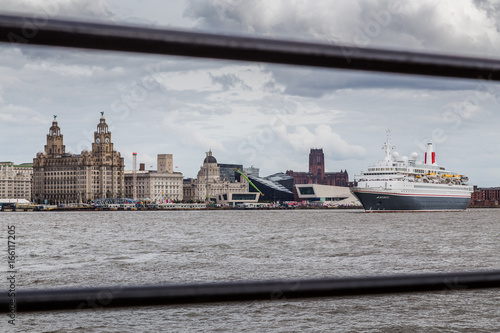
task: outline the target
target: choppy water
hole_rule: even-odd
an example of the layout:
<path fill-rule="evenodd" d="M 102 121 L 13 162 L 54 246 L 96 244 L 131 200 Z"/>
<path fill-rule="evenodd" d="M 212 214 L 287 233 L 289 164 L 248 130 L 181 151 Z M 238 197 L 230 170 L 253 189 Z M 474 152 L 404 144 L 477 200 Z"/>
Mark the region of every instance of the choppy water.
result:
<path fill-rule="evenodd" d="M 22 289 L 63 287 L 159 284 L 178 282 L 278 279 L 459 271 L 491 270 L 500 268 L 500 210 L 486 209 L 461 212 L 369 214 L 360 211 L 308 210 L 277 211 L 85 212 L 5 213 L 0 214 L 2 238 L 6 244 L 7 225 L 15 225 L 17 238 L 17 286 Z M 16 324 L 17 332 L 358 332 L 500 332 L 500 290 L 480 290 L 331 299 L 255 302 L 89 311 L 18 314 Z M 0 328 L 10 329 L 5 315 L 0 321 Z M 6 255 L 0 271 L 6 272 Z M 5 280 L 0 286 L 5 289 Z"/>

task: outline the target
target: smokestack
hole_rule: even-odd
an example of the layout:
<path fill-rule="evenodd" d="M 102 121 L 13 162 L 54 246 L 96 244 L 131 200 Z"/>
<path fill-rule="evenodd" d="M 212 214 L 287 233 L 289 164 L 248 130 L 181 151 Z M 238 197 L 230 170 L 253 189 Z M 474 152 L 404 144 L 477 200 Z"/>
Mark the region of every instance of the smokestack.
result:
<path fill-rule="evenodd" d="M 427 147 L 427 151 L 425 154 L 425 162 L 424 160 L 425 165 L 436 165 L 436 160 L 435 153 L 433 149 L 433 144 L 430 142 L 429 142 Z"/>
<path fill-rule="evenodd" d="M 135 152 L 133 152 L 133 182 L 132 186 L 133 190 L 133 199 L 136 200 L 137 198 L 136 186 L 137 178 L 137 170 L 136 166 L 137 160 L 137 153 Z"/>

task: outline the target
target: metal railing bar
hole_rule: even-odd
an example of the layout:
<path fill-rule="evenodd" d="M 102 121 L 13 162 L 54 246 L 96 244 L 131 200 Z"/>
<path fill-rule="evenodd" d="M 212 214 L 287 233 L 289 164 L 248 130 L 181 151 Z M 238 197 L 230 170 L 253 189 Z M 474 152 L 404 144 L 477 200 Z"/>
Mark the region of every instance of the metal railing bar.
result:
<path fill-rule="evenodd" d="M 20 16 L 0 15 L 0 42 L 93 49 L 195 57 L 283 64 L 381 72 L 475 79 L 482 78 L 494 81 L 500 80 L 500 60 L 436 54 L 369 48 L 359 48 L 350 46 L 235 36 L 231 36 L 131 26 L 57 20 L 51 19 L 27 31 L 26 20 Z"/>
<path fill-rule="evenodd" d="M 231 302 L 259 300 L 282 300 L 308 298 L 354 296 L 403 293 L 500 288 L 500 271 L 439 273 L 367 277 L 335 278 L 300 280 L 254 281 L 233 282 L 200 283 L 148 286 L 102 287 L 68 289 L 38 290 L 21 290 L 15 292 L 15 303 L 17 312 L 29 312 L 44 311 L 131 307 L 204 303 Z M 0 312 L 8 312 L 11 299 L 6 291 L 0 291 Z"/>
<path fill-rule="evenodd" d="M 493 81 L 500 81 L 500 60 L 368 48 L 235 36 L 230 36 L 128 26 L 58 20 L 49 20 L 27 33 L 24 17 L 0 15 L 0 42 L 106 50 L 258 62 L 369 71 L 472 79 L 483 78 Z M 162 305 L 247 301 L 254 300 L 278 300 L 307 298 L 353 296 L 472 289 L 500 288 L 500 271 L 485 272 L 469 272 L 325 279 L 231 282 L 145 286 L 77 288 L 65 289 L 0 291 L 0 312 L 10 312 L 13 306 L 19 312 L 66 310 Z"/>

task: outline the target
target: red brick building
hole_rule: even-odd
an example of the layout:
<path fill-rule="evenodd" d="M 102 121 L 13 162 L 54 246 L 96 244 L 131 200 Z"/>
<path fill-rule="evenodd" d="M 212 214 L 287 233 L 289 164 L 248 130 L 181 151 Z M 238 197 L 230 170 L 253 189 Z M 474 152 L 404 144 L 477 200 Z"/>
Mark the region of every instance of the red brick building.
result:
<path fill-rule="evenodd" d="M 484 188 L 479 188 L 476 186 L 474 186 L 474 191 L 471 196 L 471 206 L 498 206 L 500 201 L 500 187 Z"/>
<path fill-rule="evenodd" d="M 292 170 L 287 170 L 286 174 L 294 178 L 294 184 L 316 184 L 336 186 L 349 186 L 348 174 L 346 170 L 338 172 L 325 172 L 325 165 L 323 149 L 311 149 L 309 156 L 309 172 L 296 172 Z M 297 195 L 295 185 L 293 189 L 295 200 L 298 201 L 298 194 Z"/>

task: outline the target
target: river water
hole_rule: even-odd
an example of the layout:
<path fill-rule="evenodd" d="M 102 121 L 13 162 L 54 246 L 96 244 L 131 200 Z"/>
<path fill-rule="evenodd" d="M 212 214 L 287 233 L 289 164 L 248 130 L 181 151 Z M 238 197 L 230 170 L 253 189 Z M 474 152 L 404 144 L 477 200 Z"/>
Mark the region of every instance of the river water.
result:
<path fill-rule="evenodd" d="M 500 269 L 500 209 L 474 209 L 463 212 L 369 214 L 356 210 L 189 211 L 65 212 L 1 213 L 0 220 L 6 249 L 8 224 L 16 227 L 17 289 L 158 284 L 188 282 L 381 275 L 411 273 L 494 270 Z M 402 332 L 500 332 L 500 289 L 487 290 L 462 291 L 303 300 L 249 302 L 40 313 L 17 313 L 15 331 L 5 315 L 0 320 L 0 330 L 23 332 Z M 2 275 L 6 275 L 7 257 L 1 267 Z M 6 289 L 6 279 L 2 277 L 1 289 Z"/>

